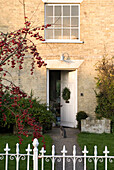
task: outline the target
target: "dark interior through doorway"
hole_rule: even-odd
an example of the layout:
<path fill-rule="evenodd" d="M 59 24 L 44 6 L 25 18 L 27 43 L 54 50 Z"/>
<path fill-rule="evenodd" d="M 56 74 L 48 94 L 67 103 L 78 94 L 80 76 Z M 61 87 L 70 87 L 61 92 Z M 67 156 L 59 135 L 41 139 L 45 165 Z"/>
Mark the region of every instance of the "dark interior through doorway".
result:
<path fill-rule="evenodd" d="M 49 101 L 51 108 L 52 112 L 55 114 L 58 125 L 60 121 L 60 96 L 61 90 L 60 92 L 61 86 L 61 71 L 59 70 L 50 70 L 49 73 Z"/>

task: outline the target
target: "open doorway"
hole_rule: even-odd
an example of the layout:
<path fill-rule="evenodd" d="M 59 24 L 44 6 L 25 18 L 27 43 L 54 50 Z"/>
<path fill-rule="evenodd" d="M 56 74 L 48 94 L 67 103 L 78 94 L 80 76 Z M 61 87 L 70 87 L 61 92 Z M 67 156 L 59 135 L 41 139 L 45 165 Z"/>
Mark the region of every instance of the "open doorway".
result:
<path fill-rule="evenodd" d="M 76 127 L 77 125 L 76 119 L 77 107 L 77 70 L 51 70 L 47 69 L 47 104 L 51 106 L 51 109 L 54 114 L 55 114 L 56 120 L 56 125 L 60 126 L 59 125 L 67 127 Z M 63 99 L 62 94 L 64 88 L 68 87 L 70 91 L 70 98 L 68 103 Z"/>
<path fill-rule="evenodd" d="M 56 125 L 58 125 L 59 127 L 60 123 L 60 106 L 61 100 L 60 102 L 61 98 L 60 100 L 61 95 L 60 97 L 61 91 L 60 92 L 61 88 L 61 71 L 59 70 L 49 70 L 49 104 L 51 107 L 52 112 L 55 114 L 56 120 Z"/>

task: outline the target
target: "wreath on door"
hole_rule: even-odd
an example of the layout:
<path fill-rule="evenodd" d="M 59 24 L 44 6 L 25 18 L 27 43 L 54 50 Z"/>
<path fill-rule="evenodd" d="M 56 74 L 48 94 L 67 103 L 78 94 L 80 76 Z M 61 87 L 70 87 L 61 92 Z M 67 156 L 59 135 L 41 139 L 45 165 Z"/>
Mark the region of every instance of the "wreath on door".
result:
<path fill-rule="evenodd" d="M 65 87 L 62 92 L 62 96 L 66 103 L 69 103 L 68 99 L 69 100 L 70 99 L 70 95 L 71 93 L 69 88 Z"/>

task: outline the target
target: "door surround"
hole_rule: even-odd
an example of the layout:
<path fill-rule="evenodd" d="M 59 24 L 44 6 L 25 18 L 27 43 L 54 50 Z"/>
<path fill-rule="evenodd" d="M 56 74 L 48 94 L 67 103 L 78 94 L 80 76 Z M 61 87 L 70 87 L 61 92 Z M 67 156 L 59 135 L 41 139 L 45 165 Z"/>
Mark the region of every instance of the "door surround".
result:
<path fill-rule="evenodd" d="M 75 77 L 76 83 L 76 108 L 75 113 L 79 112 L 78 111 L 78 86 L 77 75 L 77 71 L 79 67 L 83 62 L 85 60 L 63 60 L 65 61 L 57 60 L 48 60 L 44 61 L 47 63 L 46 70 L 47 68 L 47 107 L 49 110 L 49 70 L 70 70 L 68 71 L 72 70 L 76 71 Z"/>

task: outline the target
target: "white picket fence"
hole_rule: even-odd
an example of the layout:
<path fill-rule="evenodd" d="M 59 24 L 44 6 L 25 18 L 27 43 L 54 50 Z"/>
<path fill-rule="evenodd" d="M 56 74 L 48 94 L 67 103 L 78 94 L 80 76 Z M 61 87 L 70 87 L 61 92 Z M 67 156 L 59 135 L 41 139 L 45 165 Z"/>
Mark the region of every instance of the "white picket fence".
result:
<path fill-rule="evenodd" d="M 77 162 L 82 163 L 83 163 L 83 169 L 80 170 L 86 170 L 86 165 L 87 161 L 91 163 L 93 160 L 94 164 L 94 170 L 97 170 L 98 162 L 98 161 L 103 162 L 105 161 L 105 170 L 108 170 L 107 166 L 107 162 L 112 163 L 114 158 L 114 156 L 108 156 L 109 152 L 107 148 L 107 146 L 105 146 L 105 150 L 103 152 L 104 156 L 98 156 L 97 153 L 97 146 L 94 146 L 94 156 L 87 155 L 88 153 L 86 146 L 84 146 L 84 150 L 81 152 L 84 154 L 80 155 L 77 155 L 76 151 L 76 147 L 74 144 L 73 149 L 73 155 L 67 155 L 67 151 L 65 147 L 66 146 L 63 146 L 63 150 L 61 151 L 62 155 L 56 155 L 55 152 L 55 147 L 53 144 L 52 149 L 52 155 L 45 155 L 46 151 L 43 147 L 40 152 L 38 152 L 38 146 L 39 144 L 37 139 L 34 139 L 33 144 L 34 149 L 33 150 L 33 154 L 31 154 L 32 150 L 30 147 L 30 144 L 28 144 L 28 149 L 27 147 L 26 152 L 28 153 L 24 154 L 19 153 L 19 145 L 17 142 L 16 147 L 16 152 L 15 154 L 9 153 L 10 149 L 8 146 L 8 144 L 6 144 L 6 148 L 4 149 L 5 153 L 0 153 L 0 163 L 1 161 L 1 160 L 5 160 L 5 170 L 8 170 L 8 161 L 11 160 L 16 160 L 16 168 L 14 169 L 18 170 L 20 169 L 19 166 L 20 160 L 27 160 L 27 162 L 26 169 L 29 170 L 30 168 L 30 157 L 32 157 L 33 163 L 33 170 L 39 170 L 38 167 L 38 160 L 41 159 L 41 166 L 40 170 L 44 170 L 45 169 L 44 167 L 45 161 L 48 162 L 51 160 L 52 164 L 50 165 L 52 166 L 51 170 L 54 170 L 55 168 L 55 162 L 62 162 L 62 169 L 65 170 L 66 168 L 66 162 L 68 162 L 72 161 L 73 165 L 73 169 L 71 170 L 78 170 L 76 167 Z M 47 169 L 45 170 L 49 170 L 51 169 Z M 58 170 L 60 169 L 55 169 Z M 37 153 L 41 153 L 39 154 Z"/>

